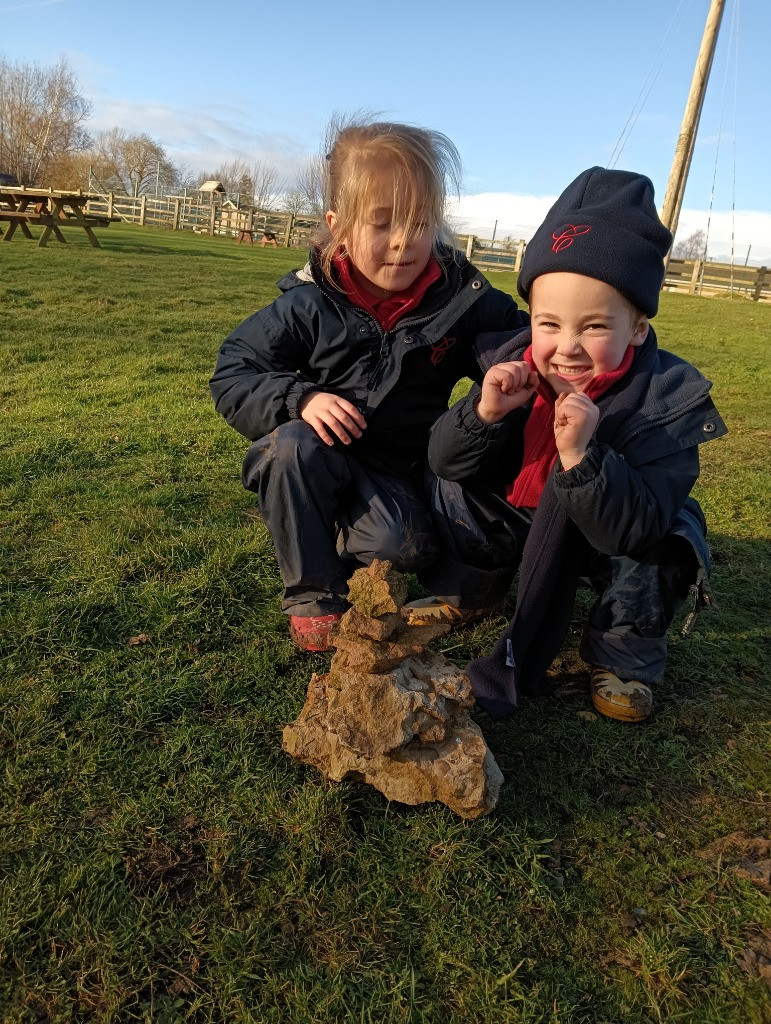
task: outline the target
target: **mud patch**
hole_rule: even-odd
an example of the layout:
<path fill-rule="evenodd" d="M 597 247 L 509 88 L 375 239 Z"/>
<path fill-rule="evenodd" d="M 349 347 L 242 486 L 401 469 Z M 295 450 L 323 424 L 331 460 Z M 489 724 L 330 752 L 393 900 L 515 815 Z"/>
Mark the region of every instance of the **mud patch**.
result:
<path fill-rule="evenodd" d="M 128 880 L 134 888 L 143 893 L 148 893 L 162 889 L 178 898 L 184 898 L 192 894 L 197 881 L 206 874 L 206 858 L 204 849 L 199 843 L 192 841 L 178 848 L 161 841 L 152 841 L 147 847 L 124 854 L 123 859 Z"/>
<path fill-rule="evenodd" d="M 771 891 L 771 839 L 764 837 L 748 838 L 741 833 L 736 832 L 715 840 L 696 854 L 701 858 L 715 864 L 720 864 L 739 877 L 747 880 L 760 889 L 766 892 Z"/>
<path fill-rule="evenodd" d="M 771 989 L 771 929 L 754 928 L 746 934 L 746 947 L 738 961 L 740 965 L 747 973 L 763 981 Z"/>

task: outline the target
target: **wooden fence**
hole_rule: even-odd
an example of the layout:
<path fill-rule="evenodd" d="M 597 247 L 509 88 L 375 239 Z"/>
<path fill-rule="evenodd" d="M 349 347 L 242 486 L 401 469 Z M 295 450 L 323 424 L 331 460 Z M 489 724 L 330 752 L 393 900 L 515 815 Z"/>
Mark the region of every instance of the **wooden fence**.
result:
<path fill-rule="evenodd" d="M 240 231 L 254 231 L 259 233 L 264 229 L 274 233 L 281 245 L 289 247 L 308 247 L 311 231 L 318 223 L 317 219 L 282 212 L 257 210 L 250 207 L 238 208 L 232 204 L 213 203 L 197 195 L 156 198 L 145 195 L 134 197 L 110 192 L 91 196 L 88 205 L 88 212 L 116 217 L 126 222 L 174 230 L 190 230 L 194 232 L 236 237 Z"/>
<path fill-rule="evenodd" d="M 734 295 L 743 296 L 755 301 L 771 302 L 771 274 L 766 267 L 735 265 L 699 260 L 670 258 L 665 278 L 664 289 L 708 296 L 721 295 Z"/>
<path fill-rule="evenodd" d="M 242 231 L 260 232 L 264 229 L 275 234 L 281 246 L 308 249 L 313 231 L 321 224 L 317 218 L 283 212 L 258 210 L 250 207 L 238 208 L 231 203 L 213 203 L 199 195 L 157 198 L 144 195 L 137 197 L 109 193 L 102 195 L 92 195 L 87 206 L 88 213 L 104 215 L 143 225 L 235 237 Z M 771 302 L 771 275 L 766 267 L 742 266 L 699 260 L 687 260 L 670 258 L 664 285 L 665 290 L 704 295 L 726 294 L 744 296 L 754 301 Z M 498 270 L 519 271 L 526 246 L 524 239 L 494 247 L 491 242 L 471 234 L 456 235 L 457 245 L 479 269 L 486 272 Z"/>

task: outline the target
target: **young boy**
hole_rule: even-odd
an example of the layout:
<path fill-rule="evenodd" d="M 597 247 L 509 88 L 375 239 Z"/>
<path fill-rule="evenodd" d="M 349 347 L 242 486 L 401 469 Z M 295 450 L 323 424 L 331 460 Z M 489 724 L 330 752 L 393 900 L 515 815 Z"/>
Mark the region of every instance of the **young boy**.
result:
<path fill-rule="evenodd" d="M 653 703 L 651 687 L 665 673 L 668 627 L 690 589 L 695 611 L 711 600 L 708 585 L 709 557 L 702 511 L 689 494 L 699 474 L 698 445 L 727 432 L 708 394 L 711 385 L 692 365 L 659 348 L 648 318 L 655 316 L 671 235 L 657 217 L 652 183 L 643 175 L 594 167 L 584 172 L 561 194 L 527 248 L 518 282 L 519 292 L 530 304 L 532 326 L 516 335 L 488 334 L 477 339 L 487 371 L 483 381 L 435 423 L 428 458 L 433 472 L 433 510 L 438 534 L 453 556 L 435 567 L 426 582 L 437 597 L 412 609 L 412 621 L 438 616 L 469 618 L 468 609 L 500 606 L 518 567 L 520 574 L 514 619 L 489 656 L 472 660 L 469 669 L 476 701 L 495 718 L 512 713 L 521 695 L 547 692 L 545 673 L 567 634 L 579 578 L 588 578 L 598 594 L 582 640 L 581 654 L 591 667 L 591 694 L 595 709 L 608 717 L 635 722 L 649 717 Z"/>

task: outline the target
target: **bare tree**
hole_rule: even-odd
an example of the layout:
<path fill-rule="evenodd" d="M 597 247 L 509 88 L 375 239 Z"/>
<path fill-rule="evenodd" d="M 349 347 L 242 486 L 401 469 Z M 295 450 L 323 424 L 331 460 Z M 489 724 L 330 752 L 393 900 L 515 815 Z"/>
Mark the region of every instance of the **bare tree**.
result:
<path fill-rule="evenodd" d="M 302 210 L 297 212 L 306 212 L 317 217 L 322 217 L 325 211 L 324 200 L 324 188 L 325 160 L 322 155 L 315 155 L 307 159 L 296 175 L 294 190 L 301 196 Z"/>
<path fill-rule="evenodd" d="M 91 155 L 89 151 L 80 151 L 60 154 L 46 163 L 45 181 L 52 188 L 67 191 L 88 190 L 90 182 L 89 169 L 91 165 Z"/>
<path fill-rule="evenodd" d="M 258 159 L 252 165 L 250 172 L 253 188 L 254 204 L 257 209 L 270 210 L 275 209 L 286 186 L 286 180 L 281 178 L 276 167 L 268 162 Z"/>
<path fill-rule="evenodd" d="M 275 166 L 266 161 L 257 159 L 250 167 L 242 159 L 236 159 L 226 163 L 219 165 L 215 171 L 206 175 L 207 179 L 221 181 L 227 195 L 232 199 L 238 199 L 239 204 L 253 205 L 257 208 L 268 210 L 275 208 L 285 187 L 285 183 Z"/>
<path fill-rule="evenodd" d="M 242 159 L 237 159 L 220 165 L 210 174 L 208 173 L 204 176 L 205 180 L 215 180 L 221 182 L 227 194 L 232 195 L 243 194 L 247 202 L 252 203 L 253 184 L 248 166 Z"/>
<path fill-rule="evenodd" d="M 284 192 L 280 199 L 280 210 L 296 215 L 301 214 L 307 214 L 311 212 L 308 207 L 306 198 L 302 190 L 296 187 L 293 187 Z"/>
<path fill-rule="evenodd" d="M 706 251 L 707 236 L 703 230 L 699 229 L 694 232 L 684 240 L 677 243 L 674 247 L 672 253 L 675 258 L 686 259 L 701 259 L 705 257 Z"/>
<path fill-rule="evenodd" d="M 173 185 L 176 172 L 161 144 L 146 134 L 129 135 L 118 127 L 97 134 L 93 155 L 93 168 L 95 174 L 105 186 L 135 196 Z"/>
<path fill-rule="evenodd" d="M 0 166 L 5 172 L 12 173 L 23 183 L 34 183 L 47 173 L 49 166 L 66 154 L 84 149 L 90 141 L 84 127 L 92 109 L 90 102 L 80 94 L 77 81 L 66 59 L 62 57 L 55 66 L 48 68 L 35 64 L 13 63 L 0 56 Z"/>
<path fill-rule="evenodd" d="M 176 164 L 174 167 L 175 172 L 173 178 L 168 185 L 168 189 L 177 195 L 197 189 L 201 182 L 200 173 L 185 165 Z"/>

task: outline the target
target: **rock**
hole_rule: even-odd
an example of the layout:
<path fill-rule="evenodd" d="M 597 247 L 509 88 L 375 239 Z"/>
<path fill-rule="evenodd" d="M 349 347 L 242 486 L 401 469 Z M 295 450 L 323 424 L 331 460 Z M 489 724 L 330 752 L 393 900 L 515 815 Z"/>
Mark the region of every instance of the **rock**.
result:
<path fill-rule="evenodd" d="M 315 766 L 327 779 L 359 778 L 374 786 L 389 799 L 412 805 L 440 800 L 462 817 L 472 819 L 490 812 L 496 805 L 503 777 L 478 727 L 468 714 L 473 702 L 468 675 L 443 656 L 427 649 L 427 643 L 450 630 L 448 625 L 409 627 L 400 612 L 408 591 L 403 577 L 387 562 L 375 560 L 369 568 L 357 570 L 350 582 L 349 598 L 354 606 L 347 612 L 333 641 L 336 648 L 328 674 L 312 676 L 303 710 L 297 720 L 283 729 L 283 748 L 290 756 Z"/>
<path fill-rule="evenodd" d="M 407 587 L 404 576 L 393 570 L 389 561 L 375 560 L 365 571 L 357 570 L 349 582 L 349 593 L 348 598 L 352 606 L 364 617 L 375 618 L 390 613 L 398 613 L 407 599 Z"/>

